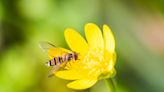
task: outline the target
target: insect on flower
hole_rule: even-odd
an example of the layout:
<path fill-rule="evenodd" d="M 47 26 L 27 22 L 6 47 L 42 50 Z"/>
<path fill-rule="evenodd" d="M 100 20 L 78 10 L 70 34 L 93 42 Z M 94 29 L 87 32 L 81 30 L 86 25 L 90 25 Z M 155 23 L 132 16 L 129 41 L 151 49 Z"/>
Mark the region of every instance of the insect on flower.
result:
<path fill-rule="evenodd" d="M 53 76 L 55 74 L 53 73 L 60 69 L 65 67 L 66 65 L 67 64 L 71 62 L 73 62 L 77 60 L 78 60 L 78 53 L 67 50 L 63 48 L 56 47 L 56 46 L 48 42 L 42 42 L 39 44 L 42 49 L 46 51 L 48 51 L 49 59 L 49 60 L 50 61 L 46 62 L 46 66 L 51 67 L 51 66 L 53 67 L 48 76 L 49 77 Z"/>
<path fill-rule="evenodd" d="M 96 24 L 92 23 L 87 23 L 84 28 L 85 36 L 86 37 L 81 36 L 75 29 L 71 28 L 67 28 L 64 32 L 65 39 L 71 51 L 63 48 L 57 47 L 49 43 L 45 43 L 40 46 L 47 51 L 48 51 L 49 60 L 47 64 L 49 66 L 53 66 L 53 68 L 50 72 L 50 76 L 54 75 L 60 78 L 67 80 L 71 80 L 71 82 L 67 84 L 67 87 L 70 88 L 80 90 L 86 89 L 92 87 L 97 81 L 102 79 L 111 78 L 115 76 L 116 72 L 115 68 L 116 60 L 115 41 L 114 35 L 110 28 L 106 25 L 103 25 L 101 30 Z"/>

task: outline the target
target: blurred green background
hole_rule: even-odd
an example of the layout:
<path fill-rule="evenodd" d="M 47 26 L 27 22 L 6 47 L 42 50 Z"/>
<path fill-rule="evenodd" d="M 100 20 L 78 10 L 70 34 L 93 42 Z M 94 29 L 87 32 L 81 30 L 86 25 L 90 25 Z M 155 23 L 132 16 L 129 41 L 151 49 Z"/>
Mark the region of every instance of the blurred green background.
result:
<path fill-rule="evenodd" d="M 117 74 L 115 78 L 115 82 L 116 92 L 164 92 L 164 23 L 164 0 L 0 0 L 0 92 L 107 92 L 106 88 L 103 81 L 99 81 L 95 86 L 87 90 L 79 91 L 73 90 L 66 87 L 66 83 L 68 83 L 68 81 L 57 78 L 58 77 L 47 78 L 47 76 L 49 69 L 43 65 L 46 61 L 47 55 L 39 48 L 38 43 L 40 41 L 47 41 L 59 46 L 63 47 L 68 48 L 68 47 L 64 39 L 63 32 L 67 27 L 76 28 L 84 37 L 84 25 L 89 22 L 97 23 L 101 28 L 103 24 L 108 24 L 112 29 L 115 35 L 116 41 L 116 48 L 118 55 L 116 68 L 117 70 Z"/>

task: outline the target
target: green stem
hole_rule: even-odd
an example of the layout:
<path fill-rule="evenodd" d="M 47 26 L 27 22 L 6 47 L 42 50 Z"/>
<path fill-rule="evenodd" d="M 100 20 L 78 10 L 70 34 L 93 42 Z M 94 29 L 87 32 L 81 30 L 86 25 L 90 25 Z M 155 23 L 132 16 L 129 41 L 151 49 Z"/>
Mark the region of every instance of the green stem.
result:
<path fill-rule="evenodd" d="M 104 79 L 105 84 L 107 85 L 108 89 L 109 92 L 116 92 L 114 83 L 113 79 Z"/>

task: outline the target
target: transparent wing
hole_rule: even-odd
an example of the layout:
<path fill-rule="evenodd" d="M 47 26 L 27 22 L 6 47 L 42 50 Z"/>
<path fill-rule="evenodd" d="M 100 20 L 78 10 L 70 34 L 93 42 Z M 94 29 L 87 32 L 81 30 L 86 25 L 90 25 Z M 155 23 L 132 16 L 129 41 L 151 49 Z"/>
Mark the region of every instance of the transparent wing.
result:
<path fill-rule="evenodd" d="M 43 48 L 43 51 L 47 53 L 49 57 L 49 59 L 54 59 L 52 58 L 60 56 L 64 55 L 64 54 L 69 52 L 70 51 L 63 48 L 56 47 L 56 46 L 48 42 L 44 41 L 42 42 L 40 42 L 39 45 L 41 48 L 42 50 Z"/>
<path fill-rule="evenodd" d="M 60 51 L 64 53 L 68 53 L 72 52 L 72 51 L 62 48 L 56 46 L 48 42 L 44 41 L 40 42 L 39 43 L 39 47 L 45 51 L 47 51 L 51 49 L 52 50 L 56 50 Z"/>
<path fill-rule="evenodd" d="M 65 67 L 66 63 L 66 62 L 61 65 L 60 64 L 53 66 L 53 67 L 50 71 L 48 75 L 48 78 L 52 77 L 53 75 L 54 77 L 54 73 L 60 69 L 64 67 Z"/>
<path fill-rule="evenodd" d="M 52 77 L 53 75 L 54 77 L 54 72 L 55 72 L 61 68 L 59 67 L 61 66 L 57 65 L 53 67 L 50 71 L 48 75 L 48 78 Z"/>
<path fill-rule="evenodd" d="M 42 50 L 43 48 L 43 51 L 48 51 L 48 49 L 57 48 L 56 46 L 48 42 L 44 41 L 40 42 L 39 41 L 39 46 Z"/>

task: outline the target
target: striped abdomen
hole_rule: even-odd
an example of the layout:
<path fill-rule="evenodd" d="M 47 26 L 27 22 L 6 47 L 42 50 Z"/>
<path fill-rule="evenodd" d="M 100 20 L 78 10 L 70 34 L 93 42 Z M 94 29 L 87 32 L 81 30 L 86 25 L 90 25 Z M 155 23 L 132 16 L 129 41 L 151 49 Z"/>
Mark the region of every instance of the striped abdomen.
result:
<path fill-rule="evenodd" d="M 47 61 L 47 66 L 54 66 L 58 64 L 63 64 L 61 63 L 73 60 L 78 60 L 78 56 L 77 53 L 68 53 L 63 56 L 55 57 L 51 60 L 50 59 L 48 63 Z"/>

